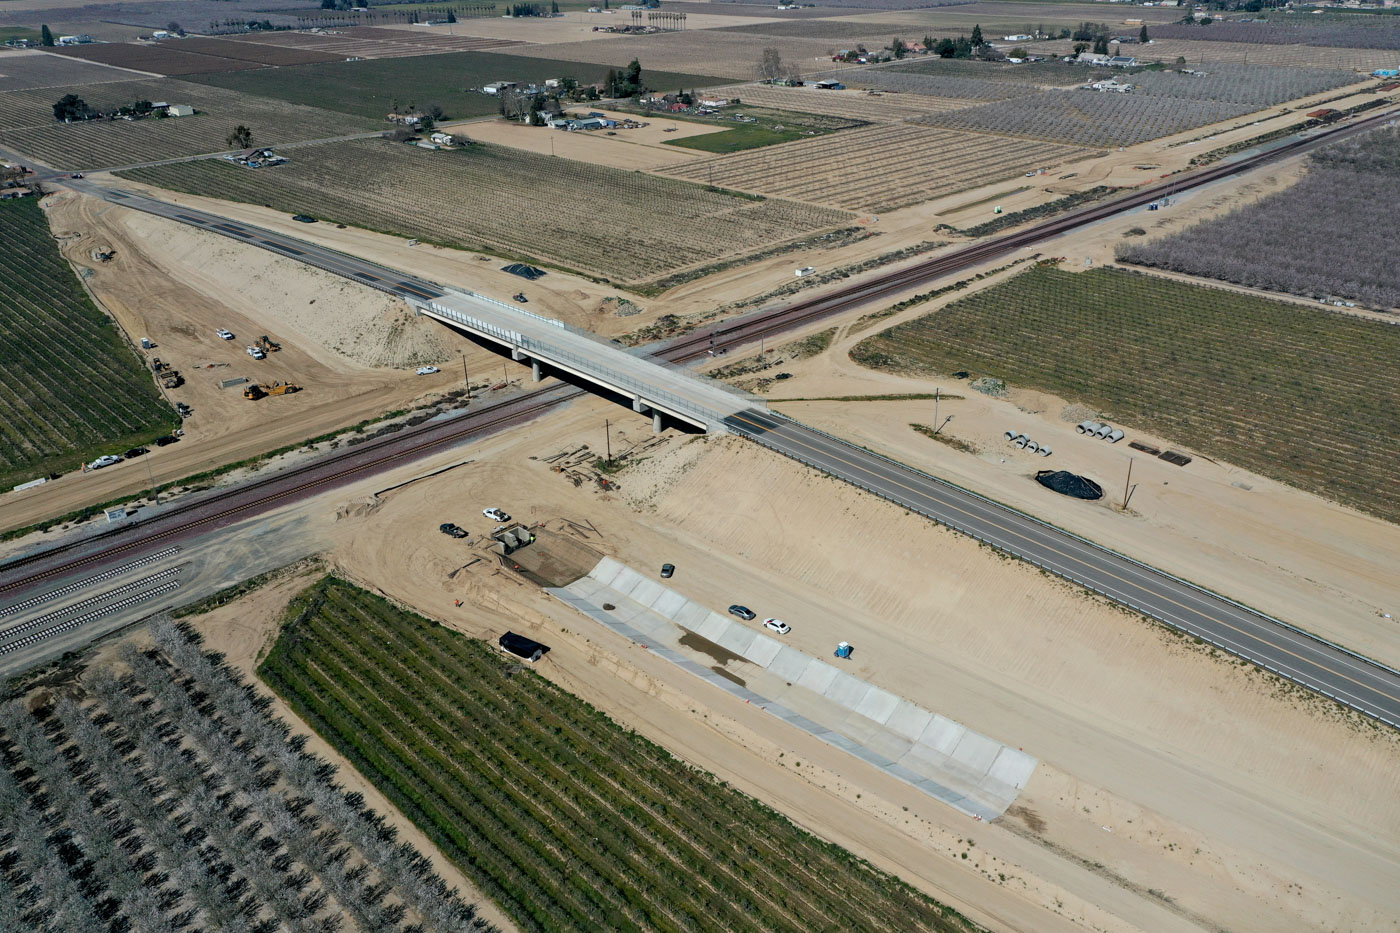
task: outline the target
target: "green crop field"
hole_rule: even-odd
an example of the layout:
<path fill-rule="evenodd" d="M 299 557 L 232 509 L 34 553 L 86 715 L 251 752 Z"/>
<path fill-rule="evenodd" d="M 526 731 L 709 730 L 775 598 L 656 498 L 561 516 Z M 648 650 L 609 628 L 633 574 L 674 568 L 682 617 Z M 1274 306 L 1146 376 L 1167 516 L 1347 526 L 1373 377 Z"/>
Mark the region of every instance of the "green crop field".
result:
<path fill-rule="evenodd" d="M 1392 363 L 1400 357 L 1400 326 L 1111 268 L 1076 274 L 1041 265 L 1010 280 L 860 342 L 851 357 L 871 367 L 945 374 L 964 370 L 1001 377 L 1013 384 L 1047 391 L 1094 406 L 1114 420 L 1148 429 L 1203 453 L 1395 522 L 1400 519 L 1400 372 Z"/>
<path fill-rule="evenodd" d="M 5 249 L 0 254 L 0 489 L 54 472 L 68 472 L 100 454 L 116 452 L 172 431 L 179 421 L 157 391 L 152 378 L 111 322 L 93 304 L 52 240 L 46 217 L 34 198 L 0 202 L 0 229 L 4 230 Z"/>
<path fill-rule="evenodd" d="M 499 100 L 478 90 L 488 83 L 507 80 L 541 83 L 550 78 L 573 77 L 583 83 L 601 82 L 610 66 L 479 51 L 463 52 L 296 66 L 270 69 L 189 76 L 190 81 L 311 106 L 381 120 L 395 107 L 439 105 L 450 119 L 463 119 L 497 113 Z M 644 71 L 643 82 L 655 90 L 672 91 L 710 86 L 730 80 L 699 75 Z M 621 70 L 629 63 L 623 59 L 610 67 Z"/>
<path fill-rule="evenodd" d="M 561 266 L 616 280 L 640 281 L 722 257 L 736 256 L 842 224 L 851 217 L 843 211 L 777 199 L 757 199 L 660 177 L 483 144 L 452 150 L 433 151 L 378 139 L 308 146 L 289 151 L 290 164 L 253 171 L 219 160 L 185 162 L 120 173 L 125 177 L 163 187 L 220 196 L 442 244 Z"/>
<path fill-rule="evenodd" d="M 859 858 L 796 827 L 787 818 L 680 760 L 483 642 L 460 635 L 336 579 L 327 578 L 293 601 L 285 629 L 259 671 L 264 680 L 420 827 L 524 931 L 612 930 L 845 931 L 909 930 L 968 931 L 980 928 Z"/>
<path fill-rule="evenodd" d="M 730 153 L 823 135 L 840 130 L 868 125 L 866 121 L 757 107 L 747 106 L 733 110 L 727 110 L 716 115 L 685 118 L 690 121 L 723 127 L 723 132 L 670 140 L 664 144 L 714 153 Z M 741 122 L 734 118 L 742 116 L 750 118 L 755 122 Z"/>

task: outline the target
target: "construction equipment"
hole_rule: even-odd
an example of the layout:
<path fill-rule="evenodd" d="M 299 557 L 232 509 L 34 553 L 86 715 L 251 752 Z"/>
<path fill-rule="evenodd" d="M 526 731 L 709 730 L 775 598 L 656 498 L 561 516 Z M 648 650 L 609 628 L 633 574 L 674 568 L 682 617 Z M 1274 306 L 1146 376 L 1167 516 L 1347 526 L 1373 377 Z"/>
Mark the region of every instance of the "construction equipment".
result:
<path fill-rule="evenodd" d="M 162 387 L 166 389 L 173 389 L 182 385 L 185 381 L 179 371 L 167 367 L 159 373 Z"/>
<path fill-rule="evenodd" d="M 295 393 L 301 391 L 301 387 L 291 382 L 278 381 L 270 384 L 250 384 L 244 389 L 243 398 L 251 400 L 257 400 L 267 396 L 278 396 Z"/>
<path fill-rule="evenodd" d="M 254 345 L 266 352 L 274 352 L 281 349 L 280 344 L 273 341 L 266 335 L 262 335 L 257 338 Z"/>

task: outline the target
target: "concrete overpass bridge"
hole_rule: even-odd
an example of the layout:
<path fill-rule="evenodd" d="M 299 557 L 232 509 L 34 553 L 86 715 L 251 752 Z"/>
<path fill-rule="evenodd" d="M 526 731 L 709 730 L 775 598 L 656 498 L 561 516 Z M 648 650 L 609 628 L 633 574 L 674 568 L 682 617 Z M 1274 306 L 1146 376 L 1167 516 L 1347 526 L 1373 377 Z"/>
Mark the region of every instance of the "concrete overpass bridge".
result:
<path fill-rule="evenodd" d="M 652 415 L 654 431 L 661 431 L 666 418 L 711 433 L 727 433 L 726 421 L 742 411 L 767 408 L 763 400 L 693 374 L 687 370 L 530 311 L 469 291 L 448 288 L 444 295 L 429 299 L 408 299 L 419 312 L 509 351 L 514 360 L 531 365 L 535 382 L 544 378 L 548 371 L 564 374 L 630 400 L 634 412 Z"/>

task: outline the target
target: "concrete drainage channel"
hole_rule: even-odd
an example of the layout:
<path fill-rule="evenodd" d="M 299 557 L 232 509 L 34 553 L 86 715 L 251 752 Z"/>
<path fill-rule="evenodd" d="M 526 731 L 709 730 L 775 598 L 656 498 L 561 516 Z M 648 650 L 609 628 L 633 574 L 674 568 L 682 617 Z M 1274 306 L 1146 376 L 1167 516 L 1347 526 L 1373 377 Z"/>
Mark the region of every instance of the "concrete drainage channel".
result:
<path fill-rule="evenodd" d="M 928 710 L 713 611 L 610 558 L 603 558 L 588 575 L 565 587 L 546 590 L 561 601 L 709 683 L 893 775 L 966 814 L 984 820 L 996 819 L 1012 804 L 1036 768 L 1037 759 Z M 747 662 L 744 678 L 723 667 L 709 667 L 682 652 L 682 646 L 713 658 L 720 654 Z"/>

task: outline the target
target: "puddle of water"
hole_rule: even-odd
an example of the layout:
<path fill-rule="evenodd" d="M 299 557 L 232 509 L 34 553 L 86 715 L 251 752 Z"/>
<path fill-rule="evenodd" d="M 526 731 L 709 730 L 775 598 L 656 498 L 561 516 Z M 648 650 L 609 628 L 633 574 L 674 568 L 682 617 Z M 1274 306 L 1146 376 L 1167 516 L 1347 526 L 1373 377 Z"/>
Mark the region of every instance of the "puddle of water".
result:
<path fill-rule="evenodd" d="M 729 671 L 719 666 L 711 666 L 711 670 L 728 680 L 742 687 L 746 687 L 746 681 Z"/>
<path fill-rule="evenodd" d="M 679 640 L 681 645 L 692 650 L 702 653 L 722 665 L 726 665 L 730 662 L 744 660 L 741 656 L 730 651 L 715 643 L 692 632 L 686 632 Z"/>

